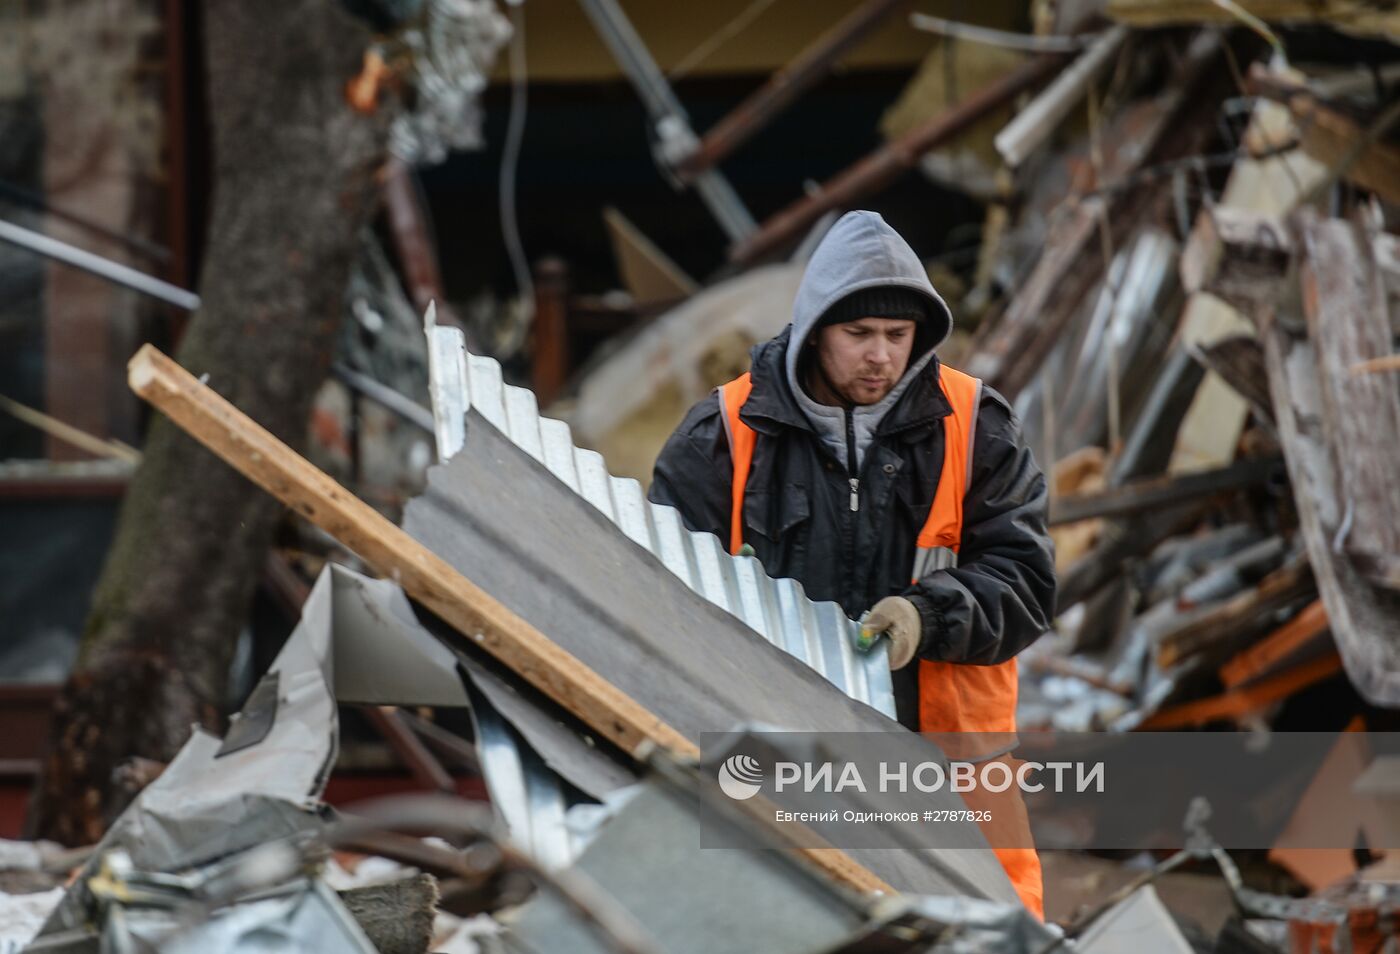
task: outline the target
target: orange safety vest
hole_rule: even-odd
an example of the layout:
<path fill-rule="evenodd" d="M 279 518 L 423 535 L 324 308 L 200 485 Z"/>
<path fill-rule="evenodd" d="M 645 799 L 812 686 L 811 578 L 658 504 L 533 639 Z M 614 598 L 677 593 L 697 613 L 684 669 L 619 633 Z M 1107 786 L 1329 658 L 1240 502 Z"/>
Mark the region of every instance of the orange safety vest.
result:
<path fill-rule="evenodd" d="M 919 660 L 919 730 L 923 733 L 1002 733 L 1014 740 L 1018 682 L 1015 657 L 1002 663 L 986 666 Z M 917 539 L 912 575 L 913 582 L 933 570 L 955 566 L 962 535 L 964 498 L 969 480 L 982 381 L 942 364 L 938 380 L 953 410 L 945 419 L 945 458 L 930 513 Z M 757 437 L 756 432 L 741 420 L 740 411 L 752 389 L 751 375 L 746 373 L 717 389 L 733 464 L 730 553 L 737 555 L 743 545 L 743 501 Z M 993 848 L 1025 905 L 1043 919 L 1040 861 L 1033 848 Z M 1017 797 L 1016 804 L 1024 817 L 1024 806 Z M 1028 835 L 1028 820 L 1022 818 Z"/>

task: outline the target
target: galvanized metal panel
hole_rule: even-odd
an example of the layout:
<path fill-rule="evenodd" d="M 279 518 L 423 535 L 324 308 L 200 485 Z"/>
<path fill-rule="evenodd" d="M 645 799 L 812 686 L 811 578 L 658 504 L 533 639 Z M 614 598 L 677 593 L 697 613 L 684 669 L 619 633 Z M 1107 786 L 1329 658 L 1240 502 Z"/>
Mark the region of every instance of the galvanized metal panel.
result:
<path fill-rule="evenodd" d="M 847 695 L 895 718 L 892 682 L 883 645 L 864 655 L 853 649 L 856 625 L 835 602 L 810 602 L 796 580 L 768 578 L 754 558 L 729 556 L 712 534 L 689 532 L 674 509 L 649 503 L 638 481 L 609 476 L 598 453 L 573 446 L 568 425 L 540 417 L 532 392 L 505 384 L 497 361 L 467 353 L 460 330 L 433 325 L 430 313 L 426 330 L 429 340 L 431 388 L 441 459 L 449 459 L 462 445 L 462 419 L 470 406 L 616 524 L 627 537 L 651 552 L 692 590 L 743 621 L 770 642 L 811 666 Z"/>
<path fill-rule="evenodd" d="M 811 603 L 795 581 L 770 579 L 755 559 L 731 557 L 713 535 L 688 532 L 674 509 L 650 504 L 637 480 L 611 477 L 600 453 L 574 446 L 568 424 L 539 416 L 536 400 L 528 390 L 507 386 L 496 360 L 467 353 L 460 330 L 437 326 L 431 306 L 425 319 L 432 400 L 439 460 L 448 460 L 464 446 L 466 410 L 473 407 L 571 489 L 586 499 L 633 541 L 652 552 L 689 587 L 772 642 L 818 670 L 846 694 L 894 717 L 893 692 L 884 649 L 860 656 L 851 648 L 854 624 L 835 603 Z M 571 864 L 583 846 L 564 823 L 565 800 L 561 781 L 487 703 L 475 713 L 483 772 L 495 806 L 515 841 L 550 868 Z"/>

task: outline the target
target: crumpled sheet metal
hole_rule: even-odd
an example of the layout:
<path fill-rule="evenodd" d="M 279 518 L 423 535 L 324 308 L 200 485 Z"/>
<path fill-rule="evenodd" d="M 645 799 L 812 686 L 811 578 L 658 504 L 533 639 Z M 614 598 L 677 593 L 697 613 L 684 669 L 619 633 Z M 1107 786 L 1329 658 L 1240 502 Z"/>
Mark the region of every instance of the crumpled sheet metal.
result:
<path fill-rule="evenodd" d="M 258 954 L 274 950 L 295 951 L 305 954 L 375 954 L 376 948 L 327 884 L 315 881 L 296 886 L 286 894 L 240 903 L 216 910 L 207 920 L 189 927 L 180 926 L 167 912 L 137 913 L 123 927 L 126 938 L 115 937 L 116 927 L 109 925 L 105 946 L 114 951 L 123 950 L 122 943 L 144 945 L 163 954 Z"/>
<path fill-rule="evenodd" d="M 684 584 L 826 677 L 844 693 L 893 718 L 895 714 L 893 688 L 883 645 L 864 655 L 852 648 L 856 625 L 835 602 L 810 602 L 796 580 L 769 578 L 755 558 L 730 556 L 713 534 L 688 532 L 675 509 L 650 503 L 637 480 L 609 476 L 601 454 L 574 446 L 568 424 L 540 416 L 533 392 L 505 384 L 497 361 L 467 353 L 460 330 L 432 324 L 431 313 L 428 319 L 430 378 L 440 460 L 449 460 L 464 443 L 466 412 L 475 410 L 558 479 L 604 514 L 631 540 L 655 554 Z"/>
<path fill-rule="evenodd" d="M 1056 950 L 1071 950 L 1066 946 L 1058 946 L 1057 941 L 1062 935 L 1058 928 L 1043 923 L 1018 904 L 1009 904 L 957 896 L 900 897 L 891 901 L 892 911 L 883 910 L 883 901 L 876 909 L 876 914 L 893 921 L 895 912 L 901 908 L 899 921 L 914 918 L 940 926 L 938 942 L 927 950 L 932 954 L 1043 954 Z"/>
<path fill-rule="evenodd" d="M 1152 885 L 1146 884 L 1101 915 L 1079 938 L 1079 954 L 1120 954 L 1126 950 L 1136 954 L 1193 954 L 1194 949 L 1184 936 Z"/>
<path fill-rule="evenodd" d="M 106 851 L 122 847 L 140 870 L 170 872 L 188 869 L 270 842 L 320 830 L 319 797 L 335 759 L 338 743 L 337 700 L 368 704 L 468 705 L 466 690 L 457 673 L 457 658 L 418 623 L 403 592 L 391 583 L 369 579 L 342 567 L 330 566 L 320 575 L 303 608 L 302 618 L 265 677 L 277 687 L 276 696 L 255 692 L 249 706 L 275 706 L 270 725 L 255 742 L 220 756 L 223 741 L 198 728 L 158 779 L 146 788 L 112 826 L 78 879 L 40 931 L 39 939 L 86 928 L 92 900 L 85 886 Z M 266 720 L 269 713 L 247 709 L 234 720 Z"/>
<path fill-rule="evenodd" d="M 1052 948 L 1058 934 L 1038 921 L 1019 904 L 955 896 L 892 896 L 871 901 L 832 887 L 784 851 L 696 849 L 696 831 L 707 825 L 724 824 L 724 817 L 692 788 L 680 789 L 653 775 L 618 806 L 574 867 L 633 917 L 661 954 L 721 954 L 758 951 L 774 954 L 840 950 L 907 950 L 912 926 L 939 941 L 926 949 L 944 954 L 1039 954 Z M 607 952 L 593 931 L 551 895 L 539 893 L 512 918 L 501 941 L 506 951 L 567 951 L 591 954 Z"/>
<path fill-rule="evenodd" d="M 857 931 L 866 921 L 865 910 L 795 867 L 791 860 L 774 851 L 698 850 L 696 834 L 703 821 L 689 801 L 652 781 L 621 807 L 584 851 L 575 868 L 615 900 L 657 944 L 658 954 L 746 954 L 753 951 L 786 954 L 826 950 Z M 543 892 L 528 903 L 510 925 L 504 944 L 511 952 L 568 951 L 578 954 L 612 954 L 573 911 Z"/>
<path fill-rule="evenodd" d="M 78 879 L 40 932 L 38 937 L 85 927 L 92 900 L 85 887 L 106 851 L 124 848 L 138 869 L 169 872 L 192 867 L 259 844 L 315 828 L 319 823 L 311 811 L 328 775 L 337 749 L 337 715 L 333 697 L 315 647 L 329 645 L 331 589 L 328 575 L 323 575 L 306 602 L 301 622 L 273 665 L 280 687 L 272 730 L 256 744 L 219 758 L 222 740 L 197 728 L 159 778 L 144 789 L 107 832 Z"/>

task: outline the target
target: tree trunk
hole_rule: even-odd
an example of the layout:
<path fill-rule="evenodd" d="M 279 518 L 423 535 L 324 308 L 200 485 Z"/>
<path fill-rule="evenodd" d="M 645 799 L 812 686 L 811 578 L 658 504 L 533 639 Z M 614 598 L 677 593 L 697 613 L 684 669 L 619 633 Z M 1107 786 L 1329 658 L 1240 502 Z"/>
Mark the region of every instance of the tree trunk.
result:
<path fill-rule="evenodd" d="M 386 116 L 356 116 L 345 103 L 343 86 L 356 72 L 370 33 L 335 0 L 208 0 L 204 21 L 214 160 L 214 203 L 199 309 L 177 352 L 178 361 L 292 446 L 302 445 L 311 403 L 328 367 L 360 231 L 373 213 L 373 176 L 384 155 Z M 232 652 L 280 510 L 273 500 L 157 414 L 148 433 L 142 464 L 130 487 L 92 607 L 76 666 L 56 706 L 53 738 L 34 806 L 35 833 L 68 844 L 93 843 L 127 800 L 113 783 L 113 769 L 131 755 L 168 761 L 185 741 L 193 723 L 219 727 Z"/>

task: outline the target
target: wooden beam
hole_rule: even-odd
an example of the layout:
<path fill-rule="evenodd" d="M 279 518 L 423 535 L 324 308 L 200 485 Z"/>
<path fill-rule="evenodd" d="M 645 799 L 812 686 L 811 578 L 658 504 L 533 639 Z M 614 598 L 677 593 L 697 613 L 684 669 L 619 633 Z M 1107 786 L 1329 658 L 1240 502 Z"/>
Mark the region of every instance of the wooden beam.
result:
<path fill-rule="evenodd" d="M 1315 600 L 1290 620 L 1268 636 L 1233 657 L 1218 671 L 1226 688 L 1235 688 L 1266 672 L 1291 654 L 1327 631 L 1328 620 L 1325 608 L 1320 600 Z"/>
<path fill-rule="evenodd" d="M 567 265 L 561 258 L 547 257 L 536 263 L 534 271 L 534 314 L 530 329 L 531 359 L 531 386 L 541 407 L 549 406 L 563 391 L 571 368 L 568 316 L 569 275 Z"/>
<path fill-rule="evenodd" d="M 423 742 L 404 722 L 401 711 L 392 706 L 364 706 L 361 710 L 421 788 L 427 791 L 456 792 L 456 782 L 442 765 L 427 749 Z"/>
<path fill-rule="evenodd" d="M 1056 526 L 1088 519 L 1124 515 L 1151 508 L 1158 508 L 1241 489 L 1262 483 L 1283 469 L 1283 463 L 1279 457 L 1259 459 L 1245 459 L 1223 468 L 1177 476 L 1154 477 L 1134 481 L 1096 493 L 1058 497 L 1051 503 L 1049 525 Z"/>
<path fill-rule="evenodd" d="M 1261 327 L 1272 400 L 1287 464 L 1302 533 L 1334 638 L 1344 657 L 1349 677 L 1363 697 L 1376 706 L 1400 706 L 1400 619 L 1394 594 L 1374 587 L 1346 554 L 1334 552 L 1334 544 L 1346 519 L 1346 509 L 1336 490 L 1340 485 L 1337 436 L 1328 425 L 1324 409 L 1318 349 L 1307 334 L 1295 282 L 1288 282 L 1294 289 L 1278 308 L 1276 317 Z"/>
<path fill-rule="evenodd" d="M 1296 120 L 1303 151 L 1328 166 L 1339 170 L 1341 176 L 1353 184 L 1377 194 L 1381 199 L 1392 204 L 1400 203 L 1400 149 L 1382 142 L 1363 142 L 1368 136 L 1366 129 L 1343 114 L 1320 103 L 1310 95 L 1298 94 L 1289 98 L 1288 105 Z M 1360 149 L 1353 158 L 1352 153 L 1359 145 Z"/>
<path fill-rule="evenodd" d="M 1181 259 L 1180 271 L 1184 287 L 1188 293 L 1205 292 L 1218 298 L 1252 318 L 1274 303 L 1281 291 L 1282 279 L 1289 269 L 1295 250 L 1295 240 L 1287 224 L 1275 215 L 1242 208 L 1218 207 L 1203 210 Z"/>
<path fill-rule="evenodd" d="M 522 678 L 632 757 L 641 759 L 656 745 L 682 759 L 698 759 L 697 745 L 633 700 L 287 446 L 149 343 L 128 362 L 129 387 L 249 479 L 359 555 L 368 564 Z M 838 849 L 803 848 L 798 851 L 828 876 L 861 892 L 895 893 L 893 888 Z"/>
<path fill-rule="evenodd" d="M 1170 189 L 1170 179 L 1114 190 L 1070 197 L 1060 208 L 1067 213 L 1062 222 L 1047 235 L 1040 258 L 1004 309 L 980 325 L 965 369 L 1012 399 L 1033 378 L 1051 349 L 1060 339 L 1092 287 L 1105 273 L 1104 234 L 1116 245 L 1151 211 L 1152 199 Z M 1204 100 L 1199 92 L 1221 61 L 1222 42 L 1218 33 L 1206 30 L 1194 38 L 1164 93 L 1126 108 L 1104 135 L 1105 156 L 1096 186 L 1127 181 L 1146 164 L 1188 153 L 1210 124 L 1190 121 Z"/>
<path fill-rule="evenodd" d="M 1338 542 L 1348 550 L 1382 557 L 1400 552 L 1400 484 L 1394 477 L 1400 470 L 1400 399 L 1393 379 L 1384 376 L 1351 374 L 1353 366 L 1392 354 L 1392 338 L 1384 288 L 1371 253 L 1371 240 L 1360 226 L 1342 219 L 1320 220 L 1307 215 L 1301 225 L 1304 260 L 1300 271 L 1303 311 L 1316 355 L 1323 417 L 1335 449 L 1339 482 L 1333 489 L 1348 510 Z"/>
<path fill-rule="evenodd" d="M 1268 377 L 1262 347 L 1255 336 L 1241 334 L 1227 336 L 1207 345 L 1194 346 L 1187 345 L 1188 352 L 1195 361 L 1215 374 L 1247 402 L 1257 418 L 1272 432 L 1276 427 L 1271 399 L 1268 389 Z"/>
<path fill-rule="evenodd" d="M 838 59 L 858 44 L 897 9 L 910 5 L 910 0 L 866 0 L 801 51 L 794 60 L 777 71 L 761 86 L 706 132 L 694 151 L 676 163 L 675 170 L 682 182 L 689 183 L 706 170 L 711 169 L 764 128 L 779 114 L 829 72 Z"/>
<path fill-rule="evenodd" d="M 1147 512 L 1125 520 L 1110 522 L 1104 529 L 1091 551 L 1078 559 L 1061 575 L 1057 601 L 1061 611 L 1092 596 L 1111 581 L 1121 577 L 1125 561 L 1147 553 L 1169 537 L 1188 532 L 1207 515 L 1209 508 L 1199 500 Z"/>
<path fill-rule="evenodd" d="M 890 184 L 918 164 L 922 156 L 962 134 L 977 121 L 1051 75 L 1065 58 L 1052 54 L 1027 60 L 1024 64 L 964 98 L 951 108 L 922 122 L 896 140 L 883 145 L 797 201 L 766 219 L 756 233 L 734 244 L 729 251 L 730 262 L 746 267 L 796 241 L 827 212 L 854 206 L 868 196 Z"/>
<path fill-rule="evenodd" d="M 1187 728 L 1225 719 L 1238 719 L 1252 714 L 1273 703 L 1288 697 L 1341 671 L 1341 657 L 1334 651 L 1318 659 L 1304 663 L 1250 686 L 1234 689 L 1217 696 L 1190 702 L 1164 710 L 1150 717 L 1139 726 L 1139 730 L 1162 730 Z"/>

